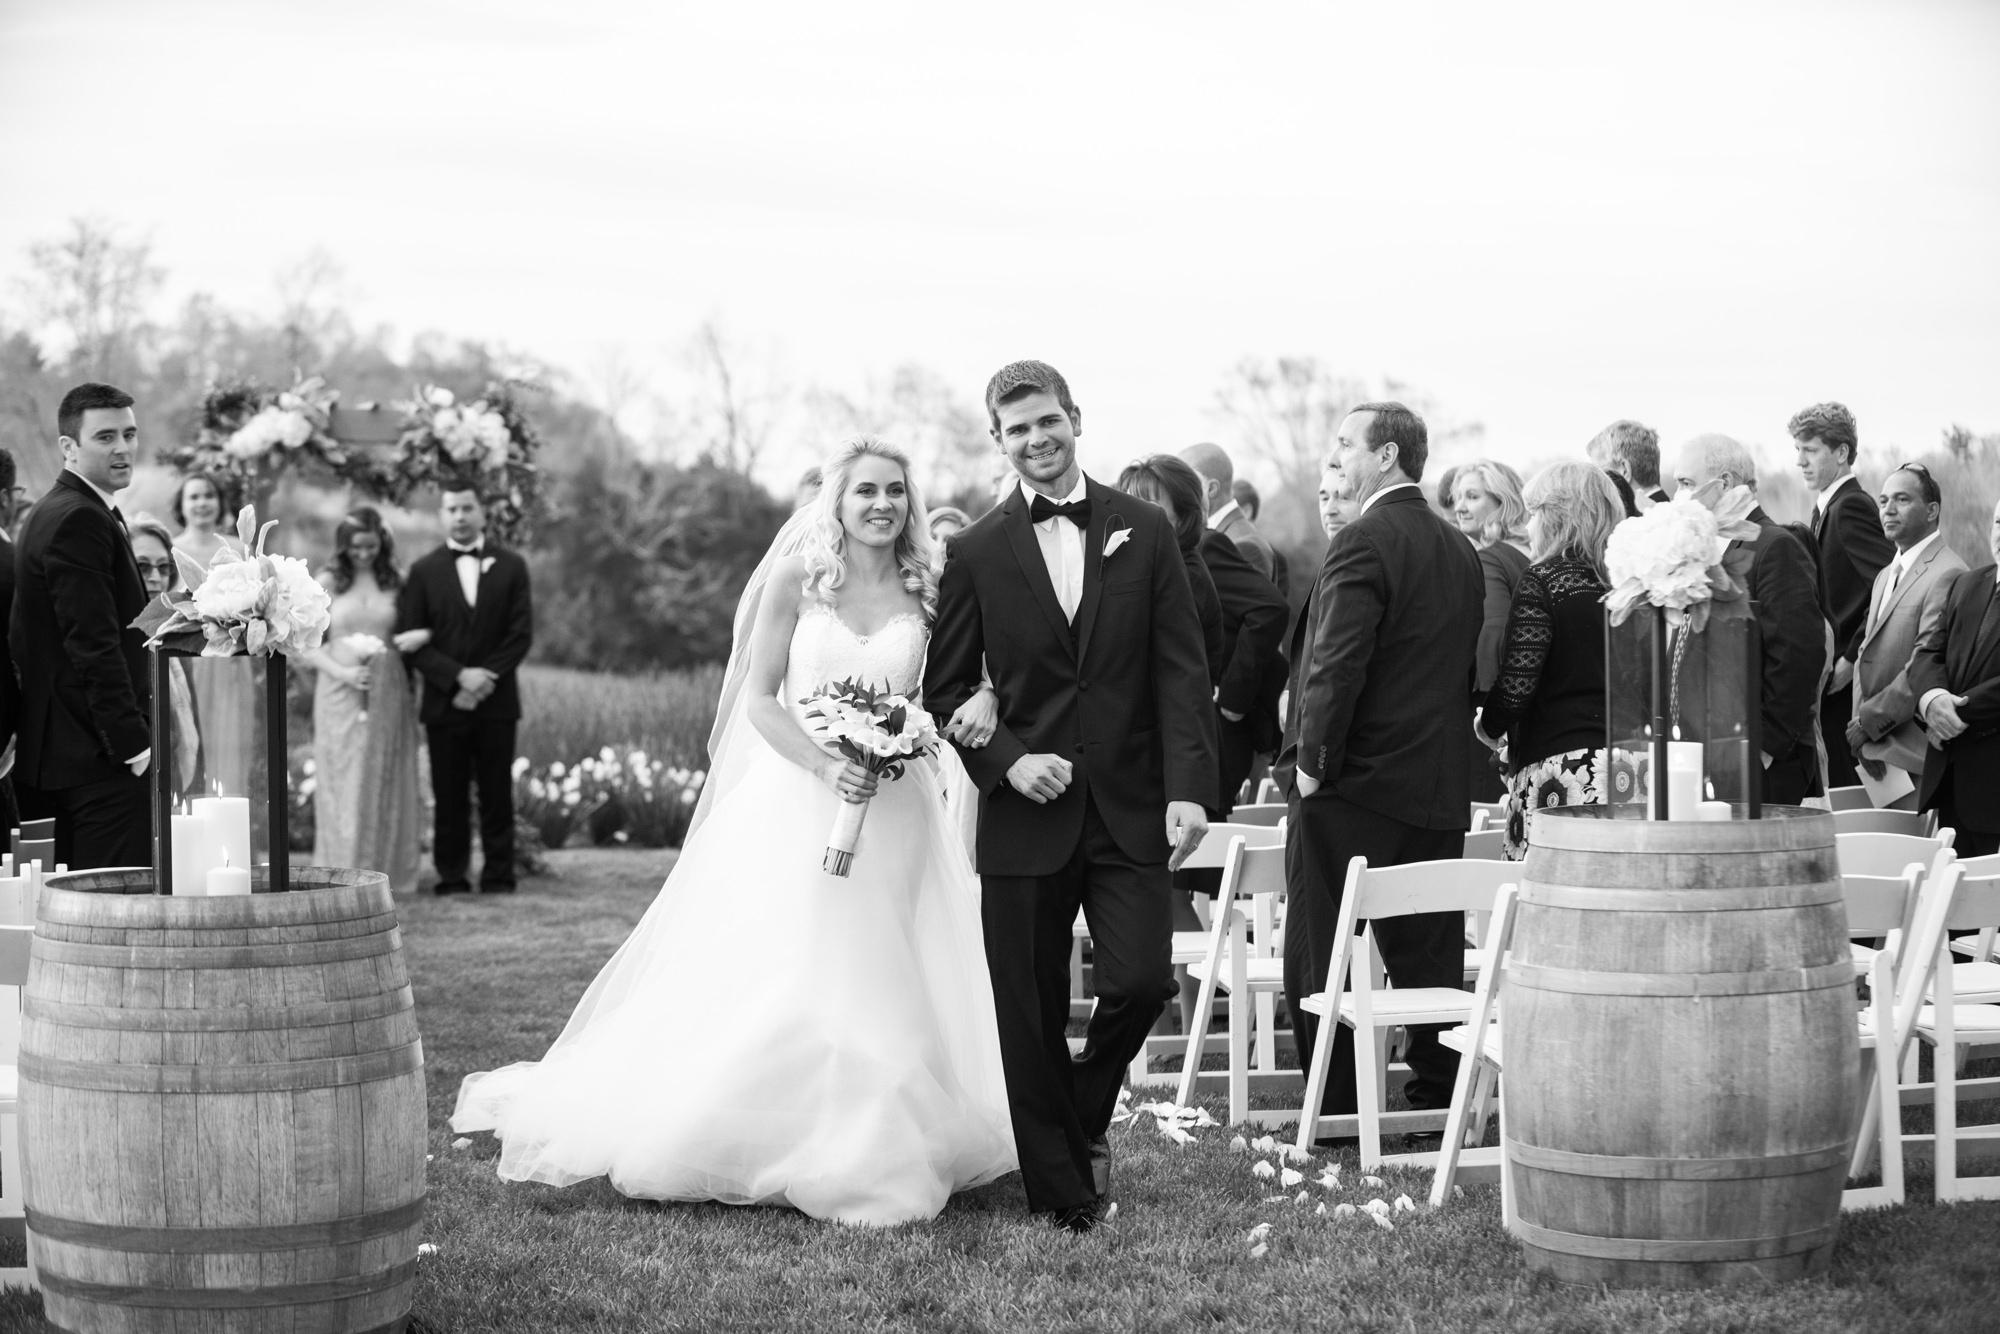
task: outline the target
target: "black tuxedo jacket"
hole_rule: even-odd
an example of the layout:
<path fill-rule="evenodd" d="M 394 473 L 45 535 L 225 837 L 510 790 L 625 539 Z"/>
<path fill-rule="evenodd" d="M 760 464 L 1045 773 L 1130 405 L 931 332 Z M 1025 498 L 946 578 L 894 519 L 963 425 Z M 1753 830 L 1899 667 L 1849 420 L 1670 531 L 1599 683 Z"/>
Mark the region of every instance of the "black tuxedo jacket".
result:
<path fill-rule="evenodd" d="M 1834 493 L 1816 529 L 1818 583 L 1822 603 L 1834 630 L 1835 655 L 1853 662 L 1859 653 L 1875 579 L 1897 554 L 1881 526 L 1879 510 L 1851 474 Z"/>
<path fill-rule="evenodd" d="M 1389 492 L 1334 536 L 1298 632 L 1291 674 L 1293 724 L 1289 758 L 1293 766 L 1348 802 L 1411 826 L 1436 830 L 1466 829 L 1470 821 L 1470 773 L 1463 759 L 1469 750 L 1477 645 L 1483 624 L 1484 578 L 1477 554 L 1459 531 L 1434 513 L 1416 486 Z"/>
<path fill-rule="evenodd" d="M 1927 747 L 1918 807 L 1927 810 L 1936 805 L 1939 786 L 1949 769 L 1954 781 L 1956 817 L 1960 825 L 1978 832 L 2000 832 L 2000 596 L 1996 596 L 1996 566 L 1990 565 L 1961 574 L 1948 596 L 1938 626 L 1920 642 L 1908 670 L 1910 688 L 1919 701 L 1930 689 L 1941 688 L 1967 700 L 1957 711 L 1967 730 L 1942 746 L 1932 739 Z"/>
<path fill-rule="evenodd" d="M 1731 542 L 1730 552 L 1749 545 L 1753 552 L 1747 583 L 1761 639 L 1760 706 L 1762 748 L 1777 759 L 1814 745 L 1814 713 L 1826 658 L 1826 628 L 1811 554 L 1798 538 L 1757 506 L 1748 516 L 1760 529 L 1757 539 Z"/>
<path fill-rule="evenodd" d="M 65 469 L 33 509 L 15 551 L 15 588 L 9 620 L 8 644 L 20 682 L 16 779 L 24 786 L 53 791 L 130 775 L 126 763 L 153 745 L 149 716 L 151 678 L 144 634 L 130 627 L 148 601 L 128 537 L 117 518 L 87 482 Z"/>
<path fill-rule="evenodd" d="M 1276 706 L 1285 684 L 1283 647 L 1289 607 L 1278 589 L 1224 533 L 1210 529 L 1201 538 L 1200 553 L 1217 593 L 1222 615 L 1223 664 L 1215 698 L 1219 707 L 1252 722 L 1259 750 L 1274 747 L 1278 733 Z"/>
<path fill-rule="evenodd" d="M 397 632 L 428 627 L 433 632 L 429 644 L 405 657 L 425 681 L 420 719 L 427 726 L 456 722 L 518 720 L 521 715 L 516 670 L 533 643 L 533 623 L 528 568 L 522 556 L 487 541 L 482 556 L 492 561 L 480 575 L 476 608 L 467 606 L 457 573 L 456 553 L 441 545 L 414 563 L 398 598 Z M 476 709 L 468 712 L 453 707 L 459 672 L 468 667 L 483 667 L 499 676 L 494 690 Z"/>
<path fill-rule="evenodd" d="M 1085 574 L 1074 627 L 1065 619 L 1018 486 L 993 510 L 949 541 L 925 678 L 926 708 L 947 719 L 980 685 L 982 660 L 998 696 L 1000 723 L 987 746 L 958 751 L 982 799 L 977 845 L 978 870 L 984 875 L 1051 875 L 1069 861 L 1082 835 L 1087 793 L 1121 849 L 1138 864 L 1164 863 L 1170 853 L 1163 825 L 1166 801 L 1212 804 L 1217 790 L 1217 735 L 1201 627 L 1172 527 L 1159 507 L 1089 480 L 1085 488 L 1092 512 L 1084 534 Z M 1029 753 L 1059 754 L 1073 763 L 1072 783 L 1057 801 L 1037 805 L 1004 781 L 1013 762 Z M 1130 534 L 1107 556 L 1106 545 L 1120 531 Z"/>
<path fill-rule="evenodd" d="M 10 650 L 9 628 L 16 576 L 16 548 L 4 531 L 0 531 L 0 751 L 4 751 L 7 742 L 14 737 L 19 715 L 19 685 Z"/>

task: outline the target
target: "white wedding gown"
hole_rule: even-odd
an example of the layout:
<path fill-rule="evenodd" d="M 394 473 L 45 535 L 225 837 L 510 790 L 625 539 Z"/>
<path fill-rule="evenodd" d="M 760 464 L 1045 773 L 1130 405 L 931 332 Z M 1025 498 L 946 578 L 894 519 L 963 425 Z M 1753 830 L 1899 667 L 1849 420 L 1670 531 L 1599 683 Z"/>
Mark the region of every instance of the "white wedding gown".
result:
<path fill-rule="evenodd" d="M 978 904 L 978 883 L 942 807 L 935 763 L 921 760 L 873 797 L 848 878 L 827 875 L 820 864 L 840 799 L 745 728 L 738 744 L 753 747 L 742 781 L 720 795 L 642 921 L 601 972 L 544 1060 L 466 1077 L 451 1124 L 457 1132 L 490 1129 L 502 1140 L 499 1176 L 561 1186 L 603 1174 L 630 1197 L 791 1206 L 815 1217 L 880 1226 L 936 1216 L 954 1191 L 999 1177 L 1016 1165 Z M 917 615 L 900 616 L 869 638 L 858 637 L 829 606 L 802 613 L 791 643 L 784 697 L 790 709 L 822 683 L 851 677 L 917 696 L 927 634 Z"/>

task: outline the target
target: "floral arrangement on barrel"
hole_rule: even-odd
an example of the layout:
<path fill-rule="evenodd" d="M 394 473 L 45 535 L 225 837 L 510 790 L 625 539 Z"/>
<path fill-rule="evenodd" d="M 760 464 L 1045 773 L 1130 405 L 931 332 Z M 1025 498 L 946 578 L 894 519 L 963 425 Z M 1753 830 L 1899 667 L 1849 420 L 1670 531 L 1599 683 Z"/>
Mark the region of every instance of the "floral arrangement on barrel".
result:
<path fill-rule="evenodd" d="M 403 405 L 405 415 L 391 481 L 384 498 L 401 505 L 412 491 L 425 486 L 475 489 L 487 510 L 487 531 L 503 542 L 515 544 L 525 539 L 546 515 L 536 458 L 542 442 L 520 402 L 520 392 L 536 388 L 524 381 L 491 381 L 477 398 L 461 403 L 449 388 L 433 385 L 420 386 L 413 401 Z"/>
<path fill-rule="evenodd" d="M 251 490 L 289 468 L 300 468 L 349 485 L 378 496 L 391 477 L 387 465 L 366 450 L 348 450 L 330 433 L 332 412 L 340 395 L 320 377 L 298 376 L 290 389 L 277 390 L 250 380 L 214 383 L 206 390 L 194 444 L 165 454 L 165 461 L 182 472 L 203 471 Z"/>
<path fill-rule="evenodd" d="M 265 544 L 276 520 L 258 527 L 254 508 L 246 505 L 238 514 L 238 535 L 248 555 L 223 545 L 207 568 L 177 549 L 173 552 L 184 586 L 156 597 L 133 625 L 148 634 L 148 648 L 212 657 L 307 653 L 320 647 L 330 618 L 330 597 L 303 559 L 266 553 Z"/>
<path fill-rule="evenodd" d="M 909 761 L 934 753 L 939 741 L 930 715 L 906 697 L 850 679 L 822 685 L 802 701 L 808 731 L 821 742 L 874 775 L 891 780 L 901 778 Z M 848 876 L 869 800 L 845 801 L 837 814 L 821 868 L 833 876 Z"/>
<path fill-rule="evenodd" d="M 1661 609 L 1673 628 L 1686 624 L 1697 634 L 1706 628 L 1711 613 L 1728 620 L 1748 616 L 1747 572 L 1754 554 L 1747 548 L 1729 552 L 1732 541 L 1756 539 L 1759 527 L 1748 518 L 1756 503 L 1748 487 L 1738 486 L 1724 491 L 1719 481 L 1711 481 L 1695 491 L 1686 491 L 1640 515 L 1622 520 L 1612 532 L 1605 554 L 1611 590 L 1604 596 L 1613 626 L 1621 625 L 1642 602 Z"/>

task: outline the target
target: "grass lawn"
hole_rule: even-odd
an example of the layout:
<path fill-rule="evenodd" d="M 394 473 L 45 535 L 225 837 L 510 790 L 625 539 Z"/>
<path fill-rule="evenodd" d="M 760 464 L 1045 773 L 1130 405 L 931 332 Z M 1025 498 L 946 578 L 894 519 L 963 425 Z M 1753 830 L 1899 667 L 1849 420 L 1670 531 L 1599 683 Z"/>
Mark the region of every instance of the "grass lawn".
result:
<path fill-rule="evenodd" d="M 457 1151 L 445 1121 L 464 1073 L 538 1055 L 558 1032 L 583 988 L 648 904 L 675 853 L 574 849 L 550 855 L 557 877 L 528 881 L 514 898 L 420 898 L 403 906 L 403 926 L 425 1040 L 432 1120 L 428 1240 L 439 1248 L 419 1268 L 414 1329 L 552 1331 L 1096 1330 L 1587 1331 L 1981 1331 L 2000 1327 L 2000 1202 L 1942 1208 L 1927 1203 L 1844 1219 L 1832 1277 L 1819 1282 L 1690 1293 L 1577 1290 L 1529 1275 L 1500 1223 L 1497 1187 L 1475 1187 L 1446 1211 L 1396 1215 L 1396 1231 L 1314 1216 L 1311 1206 L 1272 1202 L 1220 1127 L 1179 1148 L 1157 1134 L 1148 1116 L 1113 1132 L 1119 1218 L 1090 1237 L 1072 1238 L 1030 1224 L 1017 1177 L 957 1197 L 936 1222 L 877 1231 L 832 1226 L 777 1210 L 630 1202 L 599 1181 L 563 1191 L 499 1183 L 492 1172 L 498 1146 L 486 1135 Z M 44 1331 L 39 1299 L 0 1298 L 0 1330 Z M 1391 1174 L 1382 1196 L 1427 1194 L 1427 1173 Z M 1252 1259 L 1249 1230 L 1269 1221 L 1268 1254 Z M 1352 1186 L 1324 1200 L 1363 1203 L 1377 1192 Z M 1913 1173 L 1912 1198 L 1928 1200 L 1929 1180 Z M 1351 1152 L 1342 1164 L 1349 1183 L 1360 1174 Z"/>

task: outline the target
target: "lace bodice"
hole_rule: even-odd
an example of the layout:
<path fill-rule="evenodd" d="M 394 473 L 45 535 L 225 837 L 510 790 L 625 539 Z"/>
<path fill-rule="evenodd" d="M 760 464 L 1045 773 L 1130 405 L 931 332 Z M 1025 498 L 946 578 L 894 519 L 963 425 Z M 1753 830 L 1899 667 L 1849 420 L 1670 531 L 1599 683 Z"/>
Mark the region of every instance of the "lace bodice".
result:
<path fill-rule="evenodd" d="M 796 716 L 803 714 L 799 701 L 827 682 L 852 678 L 879 688 L 882 684 L 914 699 L 919 695 L 928 632 L 919 613 L 899 613 L 872 635 L 863 637 L 850 628 L 831 604 L 813 603 L 801 612 L 791 641 L 785 687 L 785 705 Z"/>

